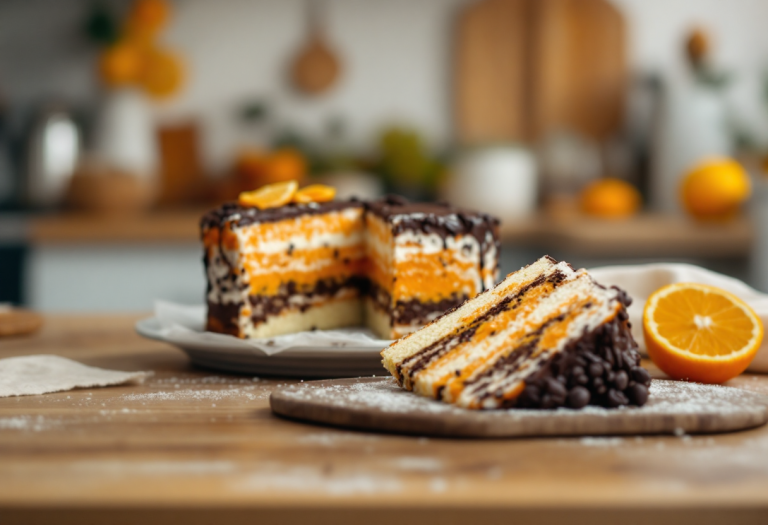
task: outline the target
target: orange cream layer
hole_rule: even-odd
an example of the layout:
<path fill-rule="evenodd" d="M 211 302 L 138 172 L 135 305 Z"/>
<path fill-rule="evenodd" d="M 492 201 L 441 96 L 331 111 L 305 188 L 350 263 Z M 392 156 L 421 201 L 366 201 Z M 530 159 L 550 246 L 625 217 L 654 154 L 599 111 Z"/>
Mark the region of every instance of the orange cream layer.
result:
<path fill-rule="evenodd" d="M 456 258 L 453 252 L 448 250 L 434 253 L 417 253 L 410 256 L 407 260 L 396 262 L 394 270 L 395 280 L 392 295 L 394 300 L 405 298 L 414 298 L 424 302 L 437 301 L 450 297 L 455 294 L 464 294 L 471 298 L 481 291 L 477 289 L 477 264 Z"/>
<path fill-rule="evenodd" d="M 476 358 L 470 365 L 463 368 L 459 376 L 447 374 L 438 380 L 438 386 L 445 386 L 450 399 L 455 400 L 463 390 L 466 382 L 477 373 L 484 371 L 522 345 L 534 327 L 529 326 L 508 334 L 503 343 L 497 345 L 495 349 L 480 358 Z M 565 308 L 572 308 L 566 318 L 559 322 L 556 322 L 544 329 L 544 333 L 535 350 L 528 359 L 534 360 L 543 350 L 553 348 L 561 338 L 568 333 L 568 328 L 576 317 L 581 314 L 581 307 L 590 300 L 585 299 L 581 301 L 571 301 Z M 503 399 L 511 399 L 520 392 L 507 392 Z M 560 312 L 554 312 L 545 322 L 549 321 L 557 316 Z M 481 340 L 473 340 L 476 345 Z"/>
<path fill-rule="evenodd" d="M 497 346 L 495 351 L 473 362 L 473 366 L 466 366 L 459 376 L 448 374 L 439 379 L 439 385 L 445 385 L 444 399 L 456 400 L 464 389 L 467 380 L 471 379 L 476 373 L 480 373 L 492 367 L 499 359 L 503 359 L 516 349 L 530 340 L 530 331 L 535 327 L 526 327 L 508 335 L 503 343 Z M 542 352 L 556 348 L 559 342 L 568 335 L 570 327 L 576 319 L 584 313 L 584 306 L 589 302 L 596 303 L 594 298 L 588 298 L 578 299 L 574 298 L 563 305 L 544 322 L 552 320 L 564 310 L 567 312 L 564 318 L 560 321 L 554 322 L 544 328 L 534 351 L 529 357 L 529 362 L 535 360 Z M 517 397 L 522 390 L 522 381 L 503 394 L 501 400 L 511 400 Z"/>
<path fill-rule="evenodd" d="M 269 272 L 265 272 L 261 262 L 251 259 L 250 255 L 244 255 L 243 265 L 250 278 L 250 295 L 272 295 L 278 292 L 281 284 L 295 282 L 299 290 L 311 290 L 318 281 L 329 279 L 343 281 L 355 276 L 364 275 L 366 260 L 362 257 L 353 257 L 320 261 L 314 263 L 326 263 L 310 271 L 293 270 Z"/>
<path fill-rule="evenodd" d="M 296 250 L 292 252 L 263 253 L 253 252 L 241 255 L 241 263 L 249 276 L 250 294 L 255 295 L 270 295 L 276 293 L 282 283 L 293 281 L 301 289 L 311 289 L 317 281 L 326 279 L 345 280 L 356 275 L 364 275 L 366 264 L 363 246 L 359 244 L 340 248 L 324 247 L 307 250 Z"/>
<path fill-rule="evenodd" d="M 524 304 L 519 307 L 506 310 L 479 326 L 470 341 L 462 343 L 430 365 L 425 370 L 441 368 L 449 365 L 451 361 L 459 359 L 468 359 L 472 347 L 481 343 L 489 337 L 501 332 L 521 316 L 528 315 L 535 307 L 541 298 L 550 294 L 555 288 L 554 283 L 546 282 L 541 285 L 530 290 L 524 296 Z M 496 349 L 470 361 L 467 365 L 462 368 L 459 377 L 452 371 L 447 373 L 433 382 L 433 389 L 432 396 L 436 397 L 438 389 L 447 387 L 449 395 L 454 399 L 463 389 L 464 382 L 474 375 L 477 371 L 496 361 L 497 358 L 519 346 L 519 341 L 531 331 L 531 326 L 524 326 L 508 335 L 503 344 L 498 345 Z M 558 314 L 554 313 L 552 318 Z"/>
<path fill-rule="evenodd" d="M 227 221 L 222 231 L 215 227 L 208 228 L 203 235 L 203 244 L 207 248 L 220 245 L 230 251 L 261 251 L 262 246 L 268 243 L 288 243 L 292 240 L 300 240 L 309 241 L 320 235 L 327 234 L 340 235 L 346 237 L 362 233 L 364 226 L 362 219 L 362 210 L 349 209 L 320 215 L 312 215 L 271 223 L 260 223 L 250 226 L 246 226 L 236 232 L 237 227 L 235 221 Z"/>
<path fill-rule="evenodd" d="M 256 225 L 252 228 L 248 228 L 241 234 L 244 240 L 242 251 L 254 250 L 258 251 L 263 244 L 275 242 L 289 242 L 293 239 L 301 239 L 309 241 L 321 234 L 336 234 L 348 237 L 363 231 L 362 210 L 354 209 L 315 215 L 304 216 L 272 223 L 264 223 Z"/>

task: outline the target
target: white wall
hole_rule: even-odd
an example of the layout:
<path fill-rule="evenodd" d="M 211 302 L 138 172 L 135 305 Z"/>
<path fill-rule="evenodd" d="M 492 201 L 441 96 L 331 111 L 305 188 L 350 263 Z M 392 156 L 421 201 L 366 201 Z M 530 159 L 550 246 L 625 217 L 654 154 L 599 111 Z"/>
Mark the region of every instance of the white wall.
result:
<path fill-rule="evenodd" d="M 278 111 L 279 119 L 318 134 L 329 118 L 340 115 L 348 122 L 350 136 L 359 143 L 367 143 L 384 123 L 401 120 L 412 123 L 424 130 L 435 142 L 445 142 L 449 137 L 450 126 L 449 85 L 450 40 L 448 30 L 456 0 L 392 0 L 384 1 L 336 0 L 327 2 L 326 21 L 327 33 L 342 61 L 343 71 L 339 84 L 326 96 L 309 99 L 293 91 L 287 81 L 287 65 L 304 40 L 304 3 L 297 0 L 229 0 L 225 4 L 203 0 L 186 0 L 179 6 L 178 15 L 167 40 L 184 52 L 193 66 L 190 86 L 177 100 L 161 112 L 166 115 L 202 111 L 208 124 L 208 157 L 215 162 L 226 160 L 238 136 L 231 119 L 233 102 L 257 96 L 269 99 Z"/>
<path fill-rule="evenodd" d="M 116 245 L 35 246 L 30 250 L 27 270 L 25 295 L 29 307 L 44 312 L 66 311 L 75 312 L 145 312 L 151 310 L 155 298 L 188 304 L 200 304 L 204 301 L 206 284 L 202 260 L 202 250 L 198 244 L 161 245 L 147 244 L 126 246 Z"/>
<path fill-rule="evenodd" d="M 646 72 L 656 71 L 667 77 L 681 75 L 684 70 L 683 47 L 684 38 L 691 28 L 698 26 L 708 30 L 712 38 L 714 60 L 717 65 L 733 74 L 734 82 L 728 93 L 728 97 L 737 115 L 764 137 L 768 139 L 768 102 L 762 92 L 763 82 L 768 80 L 768 32 L 765 27 L 768 16 L 768 2 L 764 0 L 612 0 L 626 16 L 630 33 L 630 62 L 635 70 Z"/>
<path fill-rule="evenodd" d="M 303 39 L 303 0 L 176 0 L 173 21 L 166 35 L 167 43 L 182 52 L 190 62 L 190 81 L 184 93 L 173 102 L 156 107 L 159 118 L 200 115 L 205 125 L 205 153 L 211 167 L 221 167 L 242 137 L 232 116 L 239 103 L 248 98 L 265 97 L 274 102 L 285 120 L 317 131 L 330 116 L 341 115 L 347 119 L 352 137 L 364 145 L 384 123 L 404 119 L 419 127 L 434 143 L 443 143 L 450 138 L 450 30 L 455 10 L 468 0 L 328 0 L 327 5 L 327 29 L 344 63 L 344 75 L 336 90 L 321 99 L 309 101 L 288 91 L 285 79 L 288 60 Z M 681 40 L 687 29 L 698 23 L 713 30 L 717 60 L 732 70 L 738 80 L 731 97 L 740 115 L 765 131 L 767 120 L 759 99 L 760 78 L 768 60 L 768 40 L 764 23 L 768 18 L 768 0 L 614 0 L 627 17 L 630 34 L 630 59 L 633 69 L 669 74 L 682 69 Z M 56 96 L 89 103 L 97 92 L 93 71 L 93 50 L 79 38 L 77 30 L 88 0 L 3 0 L 0 4 L 0 91 L 11 101 L 29 102 Z M 114 0 L 123 9 L 128 2 Z"/>

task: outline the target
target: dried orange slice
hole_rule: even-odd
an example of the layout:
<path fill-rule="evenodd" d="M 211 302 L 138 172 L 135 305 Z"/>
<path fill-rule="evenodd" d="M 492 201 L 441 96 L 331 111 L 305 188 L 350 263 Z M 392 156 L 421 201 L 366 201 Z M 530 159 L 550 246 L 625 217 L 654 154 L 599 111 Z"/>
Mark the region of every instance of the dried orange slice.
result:
<path fill-rule="evenodd" d="M 318 184 L 314 184 L 301 189 L 293 197 L 294 202 L 300 203 L 321 202 L 327 202 L 334 199 L 336 192 L 335 188 L 326 185 Z"/>
<path fill-rule="evenodd" d="M 240 193 L 238 200 L 240 205 L 248 207 L 256 207 L 262 209 L 282 206 L 291 202 L 298 188 L 298 183 L 295 181 L 288 181 L 267 185 L 262 187 L 257 190 Z"/>
<path fill-rule="evenodd" d="M 696 283 L 676 283 L 664 287 L 651 294 L 645 306 L 643 321 L 644 333 L 648 354 L 657 366 L 672 378 L 708 383 L 721 383 L 739 375 L 748 367 L 760 346 L 763 335 L 763 327 L 761 321 L 750 307 L 735 295 L 715 287 Z"/>

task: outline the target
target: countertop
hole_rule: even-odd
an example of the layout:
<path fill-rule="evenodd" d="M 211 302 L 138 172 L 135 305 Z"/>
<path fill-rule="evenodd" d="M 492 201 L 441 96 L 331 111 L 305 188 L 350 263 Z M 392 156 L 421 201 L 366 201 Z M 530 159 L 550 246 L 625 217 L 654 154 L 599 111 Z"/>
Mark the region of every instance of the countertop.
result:
<path fill-rule="evenodd" d="M 700 224 L 684 216 L 644 213 L 628 219 L 615 221 L 594 219 L 578 213 L 548 213 L 543 211 L 531 216 L 501 223 L 501 241 L 508 245 L 520 244 L 545 248 L 555 246 L 560 250 L 592 256 L 623 257 L 740 257 L 749 255 L 753 247 L 754 229 L 752 223 L 746 215 L 725 224 Z M 99 215 L 72 213 L 31 216 L 25 221 L 24 235 L 32 245 L 51 245 L 157 243 L 199 243 L 199 220 L 205 210 L 201 208 L 157 211 L 134 215 Z"/>
<path fill-rule="evenodd" d="M 3 525 L 47 523 L 174 524 L 226 523 L 389 524 L 402 520 L 445 524 L 522 522 L 595 524 L 766 523 L 768 519 L 768 427 L 723 435 L 474 440 L 396 436 L 315 426 L 274 417 L 267 402 L 271 390 L 292 380 L 232 376 L 191 368 L 183 352 L 162 343 L 141 339 L 132 328 L 137 316 L 48 316 L 43 331 L 32 337 L 0 340 L 0 357 L 45 353 L 63 355 L 91 365 L 124 370 L 153 370 L 156 374 L 143 384 L 80 390 L 46 395 L 0 399 L 0 521 Z M 768 376 L 742 375 L 730 384 L 768 393 Z"/>

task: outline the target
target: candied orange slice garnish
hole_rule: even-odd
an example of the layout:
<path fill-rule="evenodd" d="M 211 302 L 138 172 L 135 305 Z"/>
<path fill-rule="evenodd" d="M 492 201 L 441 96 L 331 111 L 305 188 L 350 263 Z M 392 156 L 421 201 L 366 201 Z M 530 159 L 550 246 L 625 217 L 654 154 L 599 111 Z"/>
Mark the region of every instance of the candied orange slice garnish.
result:
<path fill-rule="evenodd" d="M 241 206 L 252 207 L 256 207 L 260 209 L 270 208 L 282 206 L 291 202 L 298 188 L 298 183 L 294 180 L 266 185 L 257 190 L 244 192 L 240 193 L 238 201 Z"/>
<path fill-rule="evenodd" d="M 334 199 L 336 192 L 335 188 L 325 185 L 317 184 L 307 186 L 296 192 L 293 198 L 294 202 L 305 204 L 305 203 L 316 202 L 327 202 Z"/>

